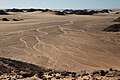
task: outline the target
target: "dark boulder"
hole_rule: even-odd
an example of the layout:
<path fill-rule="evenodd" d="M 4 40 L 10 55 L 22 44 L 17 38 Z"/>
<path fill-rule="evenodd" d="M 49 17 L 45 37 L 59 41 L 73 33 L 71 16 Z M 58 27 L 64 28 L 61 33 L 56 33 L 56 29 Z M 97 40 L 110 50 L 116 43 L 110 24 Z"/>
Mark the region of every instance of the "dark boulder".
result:
<path fill-rule="evenodd" d="M 55 11 L 55 15 L 65 15 L 65 13 L 60 11 Z"/>
<path fill-rule="evenodd" d="M 102 31 L 111 32 L 120 32 L 120 24 L 112 24 L 114 25 L 109 26 Z"/>
<path fill-rule="evenodd" d="M 105 76 L 108 72 L 109 71 L 100 70 L 100 74 L 101 76 Z"/>
<path fill-rule="evenodd" d="M 115 14 L 120 14 L 120 12 L 116 12 Z"/>
<path fill-rule="evenodd" d="M 2 18 L 2 21 L 10 21 L 10 20 L 6 18 Z"/>
<path fill-rule="evenodd" d="M 113 71 L 112 67 L 111 69 L 110 67 L 109 71 Z"/>
<path fill-rule="evenodd" d="M 103 8 L 102 13 L 109 13 L 109 10 L 108 9 L 104 9 Z"/>
<path fill-rule="evenodd" d="M 19 21 L 21 20 L 15 19 L 11 19 L 14 21 Z"/>

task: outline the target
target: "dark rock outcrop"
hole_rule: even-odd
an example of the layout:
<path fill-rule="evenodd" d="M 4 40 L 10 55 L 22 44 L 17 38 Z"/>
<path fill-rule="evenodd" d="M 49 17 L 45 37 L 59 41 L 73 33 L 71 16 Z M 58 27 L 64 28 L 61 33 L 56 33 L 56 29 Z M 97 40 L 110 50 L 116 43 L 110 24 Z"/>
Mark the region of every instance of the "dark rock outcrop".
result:
<path fill-rule="evenodd" d="M 116 12 L 115 14 L 120 14 L 120 12 Z"/>
<path fill-rule="evenodd" d="M 5 10 L 0 10 L 0 15 L 7 15 L 9 14 L 4 11 Z"/>
<path fill-rule="evenodd" d="M 28 63 L 20 61 L 13 60 L 6 58 L 4 58 L 0 57 L 0 80 L 3 79 L 7 80 L 11 79 L 9 80 L 13 79 L 11 80 L 16 79 L 14 80 L 21 79 L 28 78 L 28 79 L 36 75 L 36 77 L 41 79 L 44 80 L 51 80 L 52 78 L 54 79 L 58 79 L 71 78 L 71 80 L 75 80 L 79 78 L 83 79 L 84 80 L 90 80 L 90 75 L 92 79 L 93 77 L 94 79 L 92 80 L 101 80 L 100 76 L 99 79 L 98 77 L 97 79 L 95 75 L 98 74 L 101 76 L 106 77 L 119 77 L 120 75 L 120 71 L 111 69 L 107 71 L 103 70 L 94 71 L 92 74 L 92 75 L 86 71 L 82 71 L 78 73 L 76 72 L 63 71 L 59 71 L 51 69 L 48 69 L 41 67 Z"/>
<path fill-rule="evenodd" d="M 101 70 L 100 71 L 100 76 L 105 76 L 108 72 L 109 71 Z"/>
<path fill-rule="evenodd" d="M 35 8 L 27 9 L 18 9 L 15 8 L 11 9 L 5 9 L 6 12 L 33 12 L 37 11 L 46 12 L 53 12 L 57 15 L 63 15 L 70 14 L 83 15 L 92 15 L 98 13 L 108 13 L 112 11 L 112 10 L 107 9 L 99 10 L 86 10 L 88 9 L 82 10 L 78 10 L 66 9 L 62 11 L 56 11 L 48 9 L 33 9 Z"/>
<path fill-rule="evenodd" d="M 32 8 L 30 9 L 28 9 L 27 12 L 35 12 L 37 10 Z"/>
<path fill-rule="evenodd" d="M 6 9 L 6 12 L 24 12 L 24 10 L 22 9 L 18 9 L 14 8 L 12 9 Z"/>
<path fill-rule="evenodd" d="M 67 9 L 63 11 L 65 14 L 74 14 L 74 10 L 70 9 L 71 10 Z"/>
<path fill-rule="evenodd" d="M 12 19 L 12 21 L 21 21 L 17 19 L 16 19 Z"/>
<path fill-rule="evenodd" d="M 65 15 L 65 13 L 61 11 L 55 11 L 55 15 Z"/>
<path fill-rule="evenodd" d="M 90 10 L 91 11 L 85 10 L 76 10 L 75 9 L 74 14 L 81 15 L 92 15 L 96 13 L 98 13 L 98 11 Z"/>
<path fill-rule="evenodd" d="M 76 10 L 75 9 L 74 14 L 79 15 L 89 15 L 87 10 Z"/>
<path fill-rule="evenodd" d="M 103 8 L 102 13 L 109 13 L 109 10 L 108 9 L 104 9 Z"/>
<path fill-rule="evenodd" d="M 10 20 L 6 18 L 3 18 L 0 20 L 5 21 L 10 21 Z"/>
<path fill-rule="evenodd" d="M 24 19 L 13 19 L 3 18 L 1 19 L 0 20 L 3 21 L 20 21 Z"/>
<path fill-rule="evenodd" d="M 24 77 L 30 77 L 34 75 L 34 74 L 38 74 L 40 71 L 43 72 L 46 70 L 42 67 L 39 67 L 32 64 L 19 61 L 9 59 L 5 58 L 1 58 L 0 56 L 0 64 L 1 66 L 0 67 L 1 71 L 0 69 L 1 73 L 1 74 L 6 72 L 7 73 L 12 73 L 14 70 L 14 74 L 15 73 L 19 75 L 22 75 Z"/>
<path fill-rule="evenodd" d="M 109 26 L 102 31 L 111 32 L 120 32 L 120 24 L 112 24 L 114 25 Z"/>
<path fill-rule="evenodd" d="M 10 69 L 8 69 L 5 65 L 0 64 L 0 75 L 5 74 L 3 73 L 8 73 L 12 70 Z"/>

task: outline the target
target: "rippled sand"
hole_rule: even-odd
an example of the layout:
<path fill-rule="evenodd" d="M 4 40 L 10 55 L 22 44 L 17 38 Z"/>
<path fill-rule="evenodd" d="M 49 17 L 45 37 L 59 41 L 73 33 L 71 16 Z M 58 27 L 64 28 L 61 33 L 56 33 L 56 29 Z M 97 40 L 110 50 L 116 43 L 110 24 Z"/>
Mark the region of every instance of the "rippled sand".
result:
<path fill-rule="evenodd" d="M 11 13 L 11 15 L 2 16 L 1 14 L 0 18 L 1 18 L 5 17 L 10 19 L 12 18 L 23 19 L 23 21 L 19 21 L 15 22 L 11 21 L 8 22 L 0 21 L 0 56 L 10 58 L 27 62 L 34 64 L 35 64 L 49 68 L 55 69 L 66 70 L 76 71 L 85 70 L 90 70 L 112 68 L 120 69 L 120 34 L 119 32 L 115 33 L 111 32 L 103 32 L 102 30 L 108 26 L 115 23 L 111 21 L 115 18 L 119 16 L 110 16 L 112 15 L 104 16 L 91 16 L 73 15 L 61 16 L 53 15 L 49 13 L 43 13 L 35 12 L 33 13 Z"/>

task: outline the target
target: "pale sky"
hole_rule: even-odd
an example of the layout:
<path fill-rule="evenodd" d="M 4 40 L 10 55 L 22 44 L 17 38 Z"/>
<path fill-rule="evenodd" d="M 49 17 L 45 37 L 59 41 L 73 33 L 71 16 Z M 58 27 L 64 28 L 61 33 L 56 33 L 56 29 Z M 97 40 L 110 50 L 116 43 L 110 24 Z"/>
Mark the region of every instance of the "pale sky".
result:
<path fill-rule="evenodd" d="M 1 9 L 6 8 L 42 8 L 57 9 L 63 9 L 67 8 L 78 9 L 106 9 L 104 8 L 113 9 L 120 9 L 120 0 L 0 0 L 0 8 L 3 8 Z"/>

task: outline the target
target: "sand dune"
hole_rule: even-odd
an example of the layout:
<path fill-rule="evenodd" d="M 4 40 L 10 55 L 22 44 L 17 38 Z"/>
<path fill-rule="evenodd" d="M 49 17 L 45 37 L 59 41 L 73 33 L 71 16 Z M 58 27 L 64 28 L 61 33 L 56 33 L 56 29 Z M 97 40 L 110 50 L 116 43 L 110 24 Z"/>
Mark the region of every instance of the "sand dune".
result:
<path fill-rule="evenodd" d="M 0 18 L 6 17 L 8 18 L 22 19 L 24 20 L 15 22 L 9 21 L 10 22 L 0 21 L 0 56 L 14 59 L 31 63 L 50 68 L 62 70 L 78 71 L 83 70 L 84 70 L 106 69 L 112 67 L 118 69 L 120 69 L 120 34 L 119 32 L 113 33 L 115 32 L 107 32 L 101 31 L 105 28 L 110 25 L 114 24 L 114 22 L 112 22 L 114 18 L 118 17 L 118 15 L 116 16 L 84 16 L 78 15 L 80 16 L 74 15 L 62 16 L 58 16 L 47 13 L 19 13 L 17 14 L 0 16 Z"/>

